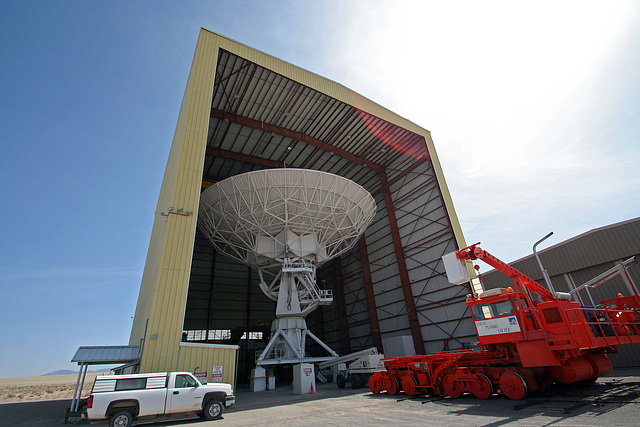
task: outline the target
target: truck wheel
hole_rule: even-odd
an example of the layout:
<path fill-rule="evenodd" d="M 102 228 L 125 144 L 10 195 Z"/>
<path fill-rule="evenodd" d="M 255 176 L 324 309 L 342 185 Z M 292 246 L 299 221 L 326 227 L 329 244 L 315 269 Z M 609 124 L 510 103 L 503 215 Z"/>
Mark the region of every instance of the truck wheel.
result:
<path fill-rule="evenodd" d="M 351 377 L 351 384 L 353 389 L 358 389 L 361 387 L 362 383 L 358 374 L 352 374 Z"/>
<path fill-rule="evenodd" d="M 133 417 L 131 413 L 127 411 L 120 411 L 114 415 L 110 418 L 109 427 L 130 427 L 133 421 Z"/>
<path fill-rule="evenodd" d="M 346 382 L 345 378 L 342 374 L 338 374 L 337 378 L 336 379 L 336 383 L 339 388 L 345 388 Z"/>
<path fill-rule="evenodd" d="M 207 402 L 204 408 L 203 414 L 206 420 L 216 420 L 221 418 L 223 413 L 223 409 L 224 407 L 222 403 L 218 400 L 214 399 Z"/>

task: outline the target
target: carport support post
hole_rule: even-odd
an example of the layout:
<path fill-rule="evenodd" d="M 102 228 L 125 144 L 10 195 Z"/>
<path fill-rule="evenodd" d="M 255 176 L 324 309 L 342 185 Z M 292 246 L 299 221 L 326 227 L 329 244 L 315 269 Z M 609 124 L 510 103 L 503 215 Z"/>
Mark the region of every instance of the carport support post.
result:
<path fill-rule="evenodd" d="M 80 368 L 72 402 L 70 410 L 73 412 L 77 412 L 79 406 L 79 402 L 82 392 L 84 382 L 88 366 L 88 364 L 80 364 Z"/>

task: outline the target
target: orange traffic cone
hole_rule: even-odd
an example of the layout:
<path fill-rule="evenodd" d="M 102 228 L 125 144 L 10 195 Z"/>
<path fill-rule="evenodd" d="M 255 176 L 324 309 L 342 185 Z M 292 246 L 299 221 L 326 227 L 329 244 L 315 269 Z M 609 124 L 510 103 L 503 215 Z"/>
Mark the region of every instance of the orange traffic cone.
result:
<path fill-rule="evenodd" d="M 310 394 L 315 394 L 314 388 L 312 383 L 311 385 L 311 389 Z"/>

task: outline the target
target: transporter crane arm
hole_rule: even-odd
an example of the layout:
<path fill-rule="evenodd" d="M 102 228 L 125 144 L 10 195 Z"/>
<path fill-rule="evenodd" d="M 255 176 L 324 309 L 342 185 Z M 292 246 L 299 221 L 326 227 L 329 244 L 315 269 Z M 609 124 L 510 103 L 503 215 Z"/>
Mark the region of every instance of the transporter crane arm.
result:
<path fill-rule="evenodd" d="M 456 350 L 425 355 L 384 359 L 385 370 L 375 372 L 368 382 L 372 393 L 377 394 L 384 390 L 392 396 L 401 391 L 410 396 L 425 394 L 446 394 L 455 399 L 466 392 L 485 400 L 495 393 L 502 394 L 513 400 L 524 399 L 529 391 L 542 393 L 546 386 L 556 382 L 567 384 L 592 381 L 611 372 L 612 364 L 605 354 L 617 352 L 619 344 L 640 343 L 640 299 L 637 294 L 625 297 L 620 294 L 617 298 L 601 301 L 597 307 L 583 307 L 568 294 L 548 289 L 479 247 L 478 243 L 442 257 L 448 280 L 455 285 L 463 285 L 471 280 L 466 260 L 481 260 L 513 279 L 513 287 L 491 289 L 476 296 L 468 295 L 466 303 L 471 312 L 478 334 L 479 350 Z M 588 282 L 585 286 L 590 286 L 613 275 L 613 269 Z M 627 261 L 616 269 L 624 273 Z M 541 301 L 532 300 L 531 293 L 536 293 Z"/>
<path fill-rule="evenodd" d="M 543 301 L 554 301 L 559 299 L 547 289 L 522 273 L 502 261 L 493 255 L 484 250 L 479 247 L 479 242 L 466 248 L 460 250 L 456 252 L 456 256 L 460 259 L 465 260 L 474 260 L 478 259 L 483 261 L 497 270 L 512 278 L 514 282 L 525 286 L 528 290 L 539 294 Z"/>

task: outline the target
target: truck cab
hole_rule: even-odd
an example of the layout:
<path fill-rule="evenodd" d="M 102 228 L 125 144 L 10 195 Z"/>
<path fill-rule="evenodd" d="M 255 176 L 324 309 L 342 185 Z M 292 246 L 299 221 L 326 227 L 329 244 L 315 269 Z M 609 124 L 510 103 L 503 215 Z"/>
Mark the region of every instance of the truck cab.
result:
<path fill-rule="evenodd" d="M 224 383 L 203 384 L 189 372 L 175 372 L 171 373 L 151 373 L 145 374 L 100 376 L 96 378 L 92 391 L 87 403 L 86 418 L 90 420 L 110 419 L 110 426 L 129 426 L 136 419 L 152 418 L 161 416 L 170 418 L 177 415 L 183 416 L 189 413 L 197 414 L 208 420 L 213 420 L 221 417 L 224 409 L 232 406 L 235 402 L 232 385 Z"/>
<path fill-rule="evenodd" d="M 516 292 L 510 287 L 487 290 L 475 298 L 470 297 L 467 301 L 471 311 L 478 335 L 480 344 L 488 344 L 521 341 L 527 339 L 543 339 L 545 335 L 541 327 L 541 322 L 535 307 L 537 303 L 533 302 L 527 293 Z"/>

